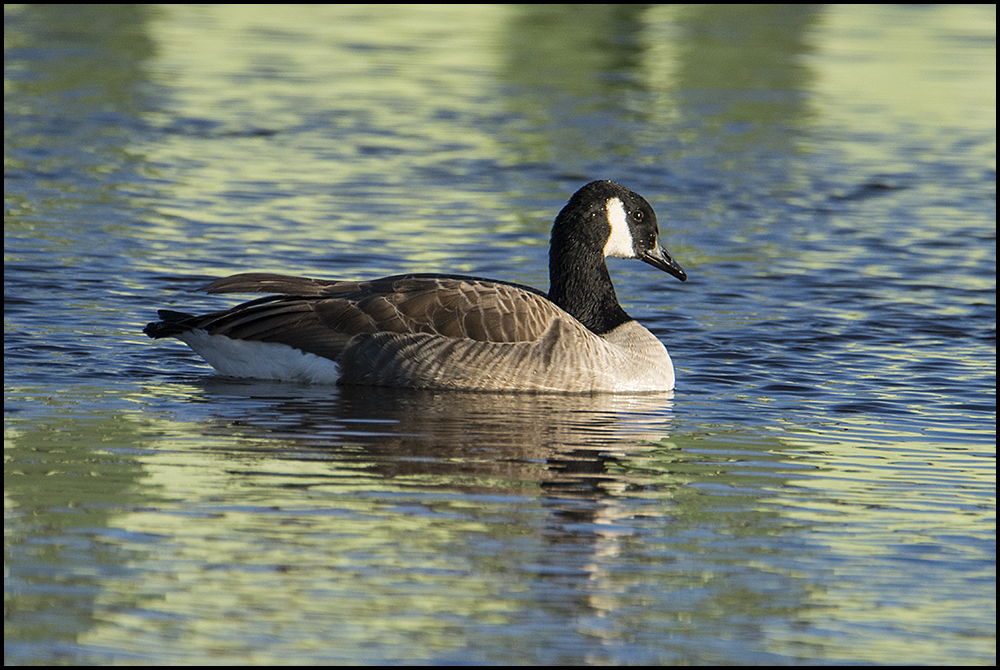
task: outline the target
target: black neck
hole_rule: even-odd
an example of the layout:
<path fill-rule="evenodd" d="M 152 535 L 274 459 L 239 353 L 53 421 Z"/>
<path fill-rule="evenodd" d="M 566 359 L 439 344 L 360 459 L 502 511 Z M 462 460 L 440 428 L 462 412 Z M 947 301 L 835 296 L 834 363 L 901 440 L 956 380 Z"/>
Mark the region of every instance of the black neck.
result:
<path fill-rule="evenodd" d="M 581 244 L 574 245 L 569 240 L 553 238 L 550 253 L 550 284 L 549 299 L 574 317 L 595 334 L 605 334 L 621 324 L 632 320 L 619 304 L 603 255 L 593 249 L 587 249 Z"/>

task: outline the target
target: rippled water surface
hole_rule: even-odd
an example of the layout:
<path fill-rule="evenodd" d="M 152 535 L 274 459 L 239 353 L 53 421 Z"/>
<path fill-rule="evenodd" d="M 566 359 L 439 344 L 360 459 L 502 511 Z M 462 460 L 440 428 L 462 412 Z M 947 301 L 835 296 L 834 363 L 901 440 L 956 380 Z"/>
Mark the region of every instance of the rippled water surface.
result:
<path fill-rule="evenodd" d="M 5 634 L 5 663 L 834 663 L 995 663 L 996 204 L 995 7 L 471 7 L 7 7 L 5 11 Z M 140 331 L 158 308 L 219 309 L 235 301 L 195 290 L 212 278 L 252 270 L 354 279 L 414 271 L 463 272 L 546 287 L 550 221 L 574 190 L 596 178 L 614 178 L 644 195 L 657 210 L 664 244 L 691 276 L 685 285 L 638 262 L 614 261 L 610 267 L 622 305 L 666 342 L 677 366 L 678 389 L 665 395 L 578 397 L 427 393 L 262 383 L 221 378 L 178 342 L 150 341 Z"/>

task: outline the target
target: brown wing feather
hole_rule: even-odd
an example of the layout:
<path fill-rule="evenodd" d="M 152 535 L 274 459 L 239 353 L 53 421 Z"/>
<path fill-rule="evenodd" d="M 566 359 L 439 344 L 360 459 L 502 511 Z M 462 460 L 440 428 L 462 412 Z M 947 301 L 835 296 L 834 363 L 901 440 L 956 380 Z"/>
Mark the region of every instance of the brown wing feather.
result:
<path fill-rule="evenodd" d="M 209 293 L 261 293 L 303 296 L 320 296 L 327 288 L 339 286 L 346 292 L 357 290 L 369 282 L 346 282 L 316 279 L 268 273 L 242 273 L 214 281 L 202 289 Z"/>
<path fill-rule="evenodd" d="M 543 336 L 554 320 L 573 319 L 537 290 L 519 285 L 467 277 L 440 275 L 407 275 L 366 282 L 338 282 L 261 273 L 250 273 L 221 279 L 205 287 L 210 293 L 280 291 L 282 295 L 271 296 L 245 303 L 226 311 L 191 318 L 171 325 L 205 329 L 210 333 L 238 339 L 284 343 L 307 352 L 335 359 L 355 337 L 380 333 L 440 335 L 452 339 L 494 343 L 534 342 Z"/>

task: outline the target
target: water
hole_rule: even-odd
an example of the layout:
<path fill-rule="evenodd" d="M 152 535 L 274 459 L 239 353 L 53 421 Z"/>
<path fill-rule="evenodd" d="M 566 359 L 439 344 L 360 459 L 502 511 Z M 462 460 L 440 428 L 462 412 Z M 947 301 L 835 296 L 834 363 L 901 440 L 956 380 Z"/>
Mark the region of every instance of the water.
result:
<path fill-rule="evenodd" d="M 689 8 L 462 8 L 5 7 L 5 663 L 404 662 L 561 663 L 995 663 L 996 213 L 995 209 L 995 7 Z M 158 308 L 217 309 L 234 302 L 195 291 L 212 278 L 250 269 L 352 279 L 412 271 L 466 272 L 545 287 L 550 220 L 576 188 L 594 178 L 614 178 L 646 196 L 658 212 L 664 244 L 691 276 L 683 285 L 639 263 L 614 260 L 611 269 L 622 304 L 667 343 L 678 371 L 678 390 L 661 396 L 573 398 L 339 389 L 221 379 L 180 344 L 149 341 L 140 331 Z"/>

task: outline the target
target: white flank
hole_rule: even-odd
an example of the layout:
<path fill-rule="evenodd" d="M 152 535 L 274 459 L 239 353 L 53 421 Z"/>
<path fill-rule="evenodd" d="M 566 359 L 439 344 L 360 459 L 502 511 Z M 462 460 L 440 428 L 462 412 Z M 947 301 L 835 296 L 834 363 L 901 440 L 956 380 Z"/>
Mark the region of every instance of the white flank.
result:
<path fill-rule="evenodd" d="M 606 207 L 610 229 L 610 235 L 604 249 L 604 257 L 635 258 L 632 236 L 627 219 L 627 214 L 623 202 L 618 198 L 613 198 L 608 200 Z"/>
<path fill-rule="evenodd" d="M 195 329 L 176 336 L 206 360 L 216 370 L 223 375 L 235 377 L 304 382 L 326 384 L 335 384 L 340 375 L 339 366 L 335 361 L 302 351 L 285 344 L 238 340 L 219 335 L 213 336 L 203 329 Z"/>

